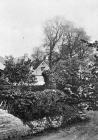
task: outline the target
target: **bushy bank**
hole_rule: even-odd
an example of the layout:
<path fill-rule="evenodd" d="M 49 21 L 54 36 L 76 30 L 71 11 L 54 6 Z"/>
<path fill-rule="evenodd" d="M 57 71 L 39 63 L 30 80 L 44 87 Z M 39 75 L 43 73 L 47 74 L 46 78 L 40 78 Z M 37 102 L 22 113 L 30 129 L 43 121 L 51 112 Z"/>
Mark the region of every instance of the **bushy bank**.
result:
<path fill-rule="evenodd" d="M 50 126 L 52 125 L 51 122 L 52 119 L 58 116 L 62 116 L 62 124 L 63 124 L 69 120 L 72 119 L 79 117 L 79 108 L 78 110 L 77 106 L 70 104 L 70 102 L 68 102 L 69 97 L 68 96 L 68 95 L 63 92 L 59 90 L 58 90 L 46 89 L 48 90 L 34 92 L 30 91 L 24 93 L 13 91 L 2 91 L 0 94 L 1 103 L 3 99 L 2 107 L 3 105 L 6 109 L 7 107 L 8 112 L 21 119 L 24 123 L 28 124 L 28 122 L 43 119 L 45 116 L 48 121 Z"/>

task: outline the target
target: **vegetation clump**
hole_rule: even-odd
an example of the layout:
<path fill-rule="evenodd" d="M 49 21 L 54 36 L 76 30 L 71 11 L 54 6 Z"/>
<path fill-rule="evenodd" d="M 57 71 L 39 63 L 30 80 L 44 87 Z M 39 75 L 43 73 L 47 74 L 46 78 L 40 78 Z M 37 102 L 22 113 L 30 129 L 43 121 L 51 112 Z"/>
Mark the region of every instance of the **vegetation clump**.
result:
<path fill-rule="evenodd" d="M 4 91 L 0 93 L 0 97 L 1 101 L 0 101 L 1 103 L 3 99 L 2 107 L 3 106 L 7 109 L 9 113 L 14 115 L 22 120 L 24 124 L 28 124 L 32 129 L 33 127 L 33 125 L 31 125 L 31 121 L 35 121 L 40 120 L 44 118 L 46 118 L 46 119 L 49 124 L 49 126 L 52 126 L 52 120 L 57 117 L 59 117 L 59 121 L 58 119 L 59 122 L 61 117 L 61 125 L 66 123 L 69 120 L 74 119 L 78 117 L 79 117 L 79 110 L 77 106 L 78 105 L 73 105 L 68 102 L 68 98 L 70 100 L 72 99 L 68 97 L 68 95 L 61 91 L 56 89 L 45 89 L 47 90 L 34 92 L 29 91 L 24 93 L 12 91 Z"/>

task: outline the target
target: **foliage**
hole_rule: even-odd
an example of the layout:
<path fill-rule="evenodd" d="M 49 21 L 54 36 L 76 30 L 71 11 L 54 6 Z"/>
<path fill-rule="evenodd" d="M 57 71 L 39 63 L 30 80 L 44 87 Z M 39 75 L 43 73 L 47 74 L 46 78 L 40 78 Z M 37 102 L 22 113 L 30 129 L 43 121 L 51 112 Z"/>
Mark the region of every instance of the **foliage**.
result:
<path fill-rule="evenodd" d="M 0 102 L 4 101 L 4 105 L 3 103 L 1 104 L 6 107 L 4 108 L 7 108 L 8 112 L 19 118 L 25 123 L 27 123 L 31 121 L 38 120 L 39 120 L 45 117 L 47 118 L 47 121 L 50 117 L 52 119 L 53 117 L 60 116 L 58 117 L 62 116 L 63 118 L 62 123 L 66 122 L 67 121 L 71 118 L 73 119 L 79 116 L 79 109 L 77 108 L 77 104 L 76 106 L 69 103 L 67 102 L 70 100 L 70 99 L 66 93 L 63 92 L 59 90 L 54 90 L 46 89 L 48 90 L 33 92 L 29 91 L 29 92 L 22 93 L 18 91 L 2 91 L 0 94 Z M 68 97 L 69 99 L 68 101 Z M 72 102 L 72 99 L 71 100 Z"/>
<path fill-rule="evenodd" d="M 37 91 L 41 91 L 45 90 L 46 86 L 44 85 L 19 85 L 18 87 L 22 92 L 29 91 L 36 92 Z M 14 88 L 16 87 L 15 85 Z"/>
<path fill-rule="evenodd" d="M 5 63 L 5 67 L 4 71 L 5 77 L 7 77 L 11 83 L 12 83 L 16 82 L 16 78 L 14 69 L 15 69 L 14 57 L 12 56 L 10 56 L 6 58 Z"/>
<path fill-rule="evenodd" d="M 68 84 L 74 85 L 72 86 L 79 84 L 77 83 L 78 79 L 77 73 L 78 69 L 78 65 L 73 59 L 70 63 L 70 61 L 66 61 L 62 60 L 58 62 L 57 65 L 55 65 L 53 72 L 54 70 L 54 76 L 56 80 L 57 86 L 58 88 L 61 84 L 63 89 L 64 86 L 65 88 L 67 83 Z"/>
<path fill-rule="evenodd" d="M 22 90 L 16 90 L 0 91 L 0 102 L 3 101 L 3 105 L 10 113 L 19 118 L 25 123 L 36 120 L 40 120 L 45 117 L 51 125 L 51 120 L 55 117 L 62 117 L 62 124 L 71 118 L 71 119 L 79 117 L 79 111 L 78 105 L 84 102 L 88 103 L 90 107 L 90 104 L 93 108 L 97 105 L 98 97 L 97 93 L 98 91 L 98 71 L 97 73 L 98 65 L 98 56 L 94 57 L 93 53 L 93 48 L 98 48 L 98 42 L 90 43 L 88 42 L 89 38 L 84 30 L 80 28 L 75 27 L 72 23 L 59 19 L 54 19 L 46 23 L 44 30 L 45 36 L 44 45 L 46 49 L 49 56 L 49 62 L 50 70 L 42 72 L 43 78 L 44 76 L 45 85 L 41 86 L 31 86 L 30 84 L 35 82 L 35 76 L 30 73 L 30 69 L 31 63 L 35 68 L 42 61 L 44 56 L 42 51 L 40 49 L 36 49 L 32 56 L 33 59 L 32 64 L 29 58 L 26 62 L 24 58 L 19 61 L 15 64 L 14 58 L 11 56 L 6 59 L 5 65 L 6 67 L 4 71 L 6 76 L 11 83 L 28 83 L 29 86 L 22 86 Z M 48 89 L 52 86 L 49 85 L 53 85 L 52 88 L 56 87 L 57 89 Z"/>
<path fill-rule="evenodd" d="M 37 81 L 36 76 L 35 78 L 35 74 L 34 76 L 30 70 L 25 80 L 25 82 L 29 85 L 35 84 Z"/>
<path fill-rule="evenodd" d="M 85 55 L 85 53 L 88 48 L 89 47 L 84 46 L 84 43 L 81 42 L 81 40 L 86 40 L 86 42 L 89 38 L 86 33 L 82 28 L 78 28 L 74 26 L 71 22 L 67 21 L 63 18 L 64 19 L 60 18 L 54 18 L 54 19 L 47 21 L 44 28 L 45 38 L 44 46 L 45 46 L 49 56 L 49 62 L 50 70 L 52 67 L 52 63 L 53 59 L 55 56 L 57 57 L 56 61 L 60 59 L 60 58 L 64 59 L 68 58 L 72 58 L 74 55 L 78 54 L 78 57 L 83 58 Z M 60 55 L 59 57 L 55 55 L 53 54 L 57 53 Z M 59 50 L 59 53 L 58 52 Z"/>
<path fill-rule="evenodd" d="M 89 87 L 90 83 L 91 75 L 91 71 L 89 67 L 89 64 L 92 60 L 93 62 L 93 54 L 92 56 L 93 48 L 94 44 L 88 42 L 89 38 L 89 37 L 86 33 L 83 28 L 78 28 L 72 24 L 72 23 L 60 18 L 54 18 L 46 23 L 45 26 L 44 30 L 45 32 L 45 43 L 44 45 L 48 51 L 49 57 L 49 61 L 50 71 L 49 73 L 45 72 L 43 74 L 46 85 L 50 85 L 48 84 L 53 82 L 51 81 L 54 80 L 58 89 L 63 90 L 67 86 L 65 85 L 69 84 L 71 85 L 71 89 L 74 94 L 78 94 L 78 97 L 81 91 L 79 90 L 81 89 L 84 91 L 85 88 Z M 51 74 L 53 78 L 49 78 L 51 77 Z"/>
<path fill-rule="evenodd" d="M 4 79 L 1 79 L 0 77 L 0 90 L 9 89 L 10 88 L 10 84 Z"/>
<path fill-rule="evenodd" d="M 9 81 L 9 82 L 13 84 L 14 83 L 18 84 L 21 83 L 21 84 L 26 82 L 28 83 L 35 82 L 35 76 L 30 73 L 30 69 L 31 61 L 30 59 L 26 60 L 25 61 L 25 57 L 24 57 L 20 59 L 16 62 L 15 63 L 15 58 L 11 56 L 10 56 L 6 58 L 5 63 L 5 70 L 4 68 L 5 77 L 7 77 Z"/>
<path fill-rule="evenodd" d="M 88 91 L 90 94 L 85 98 L 89 97 L 88 98 L 90 102 L 90 106 L 95 110 L 98 109 L 98 94 L 97 96 L 98 92 L 98 56 L 95 55 L 95 58 L 93 66 L 91 68 L 91 72 L 92 76 L 90 80 L 91 88 L 90 86 Z"/>
<path fill-rule="evenodd" d="M 71 92 L 68 93 L 69 96 L 72 91 L 72 96 L 76 98 L 77 99 L 73 101 L 84 102 L 86 103 L 90 106 L 88 107 L 94 109 L 92 110 L 98 109 L 98 94 L 97 96 L 98 88 L 98 63 L 97 56 L 93 54 L 93 47 L 95 47 L 94 43 L 87 43 L 83 45 L 86 46 L 86 50 L 84 51 L 85 55 L 81 58 L 77 55 L 72 56 L 72 58 L 70 57 L 66 57 L 66 60 L 64 57 L 59 60 L 54 66 L 53 64 L 52 71 L 48 71 L 44 71 L 43 74 L 45 81 L 45 82 L 47 86 L 50 82 L 51 84 L 51 80 L 49 81 L 51 73 L 52 72 L 53 76 L 55 80 L 57 89 L 64 91 L 68 84 L 69 85 L 71 86 L 69 88 Z M 78 52 L 77 53 L 78 55 Z"/>

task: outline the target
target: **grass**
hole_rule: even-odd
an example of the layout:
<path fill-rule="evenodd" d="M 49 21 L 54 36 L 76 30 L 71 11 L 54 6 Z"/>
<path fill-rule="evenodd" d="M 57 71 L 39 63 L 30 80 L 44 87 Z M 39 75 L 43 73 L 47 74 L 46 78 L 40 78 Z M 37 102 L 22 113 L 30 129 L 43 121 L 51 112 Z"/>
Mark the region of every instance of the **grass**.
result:
<path fill-rule="evenodd" d="M 7 140 L 5 139 L 10 140 L 8 139 L 13 140 L 20 140 L 24 139 L 25 136 L 32 136 L 43 135 L 41 134 L 45 133 L 44 129 L 45 127 L 46 122 L 47 123 L 45 118 L 40 122 L 41 121 L 33 122 L 33 123 L 37 128 L 39 131 L 40 132 L 35 134 L 34 130 L 33 133 L 28 126 L 23 125 L 23 124 L 20 119 L 17 118 L 12 115 L 7 113 L 8 112 L 1 109 L 0 110 L 0 140 Z M 49 131 L 50 131 L 50 133 L 56 129 L 51 129 L 53 130 L 46 130 L 46 132 Z"/>
<path fill-rule="evenodd" d="M 60 129 L 57 131 L 52 131 L 45 133 L 42 134 L 35 137 L 34 136 L 32 137 L 27 137 L 23 140 L 98 140 L 98 111 L 89 111 L 85 113 L 87 113 L 87 114 L 90 118 L 89 122 L 84 122 L 71 125 L 68 126 L 62 129 Z"/>
<path fill-rule="evenodd" d="M 24 126 L 22 122 L 17 118 L 12 115 L 9 114 L 5 111 L 1 109 L 0 110 L 0 140 L 7 139 L 13 137 L 20 136 L 24 135 L 23 136 L 27 135 L 30 130 L 28 126 Z"/>

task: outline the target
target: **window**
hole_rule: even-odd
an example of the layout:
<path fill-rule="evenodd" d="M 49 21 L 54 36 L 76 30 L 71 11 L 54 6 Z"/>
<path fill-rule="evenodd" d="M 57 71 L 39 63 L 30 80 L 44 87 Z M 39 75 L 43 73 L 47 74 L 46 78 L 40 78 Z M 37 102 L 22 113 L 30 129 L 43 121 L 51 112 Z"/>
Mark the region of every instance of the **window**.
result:
<path fill-rule="evenodd" d="M 45 68 L 46 67 L 41 67 L 41 71 L 43 71 Z"/>

